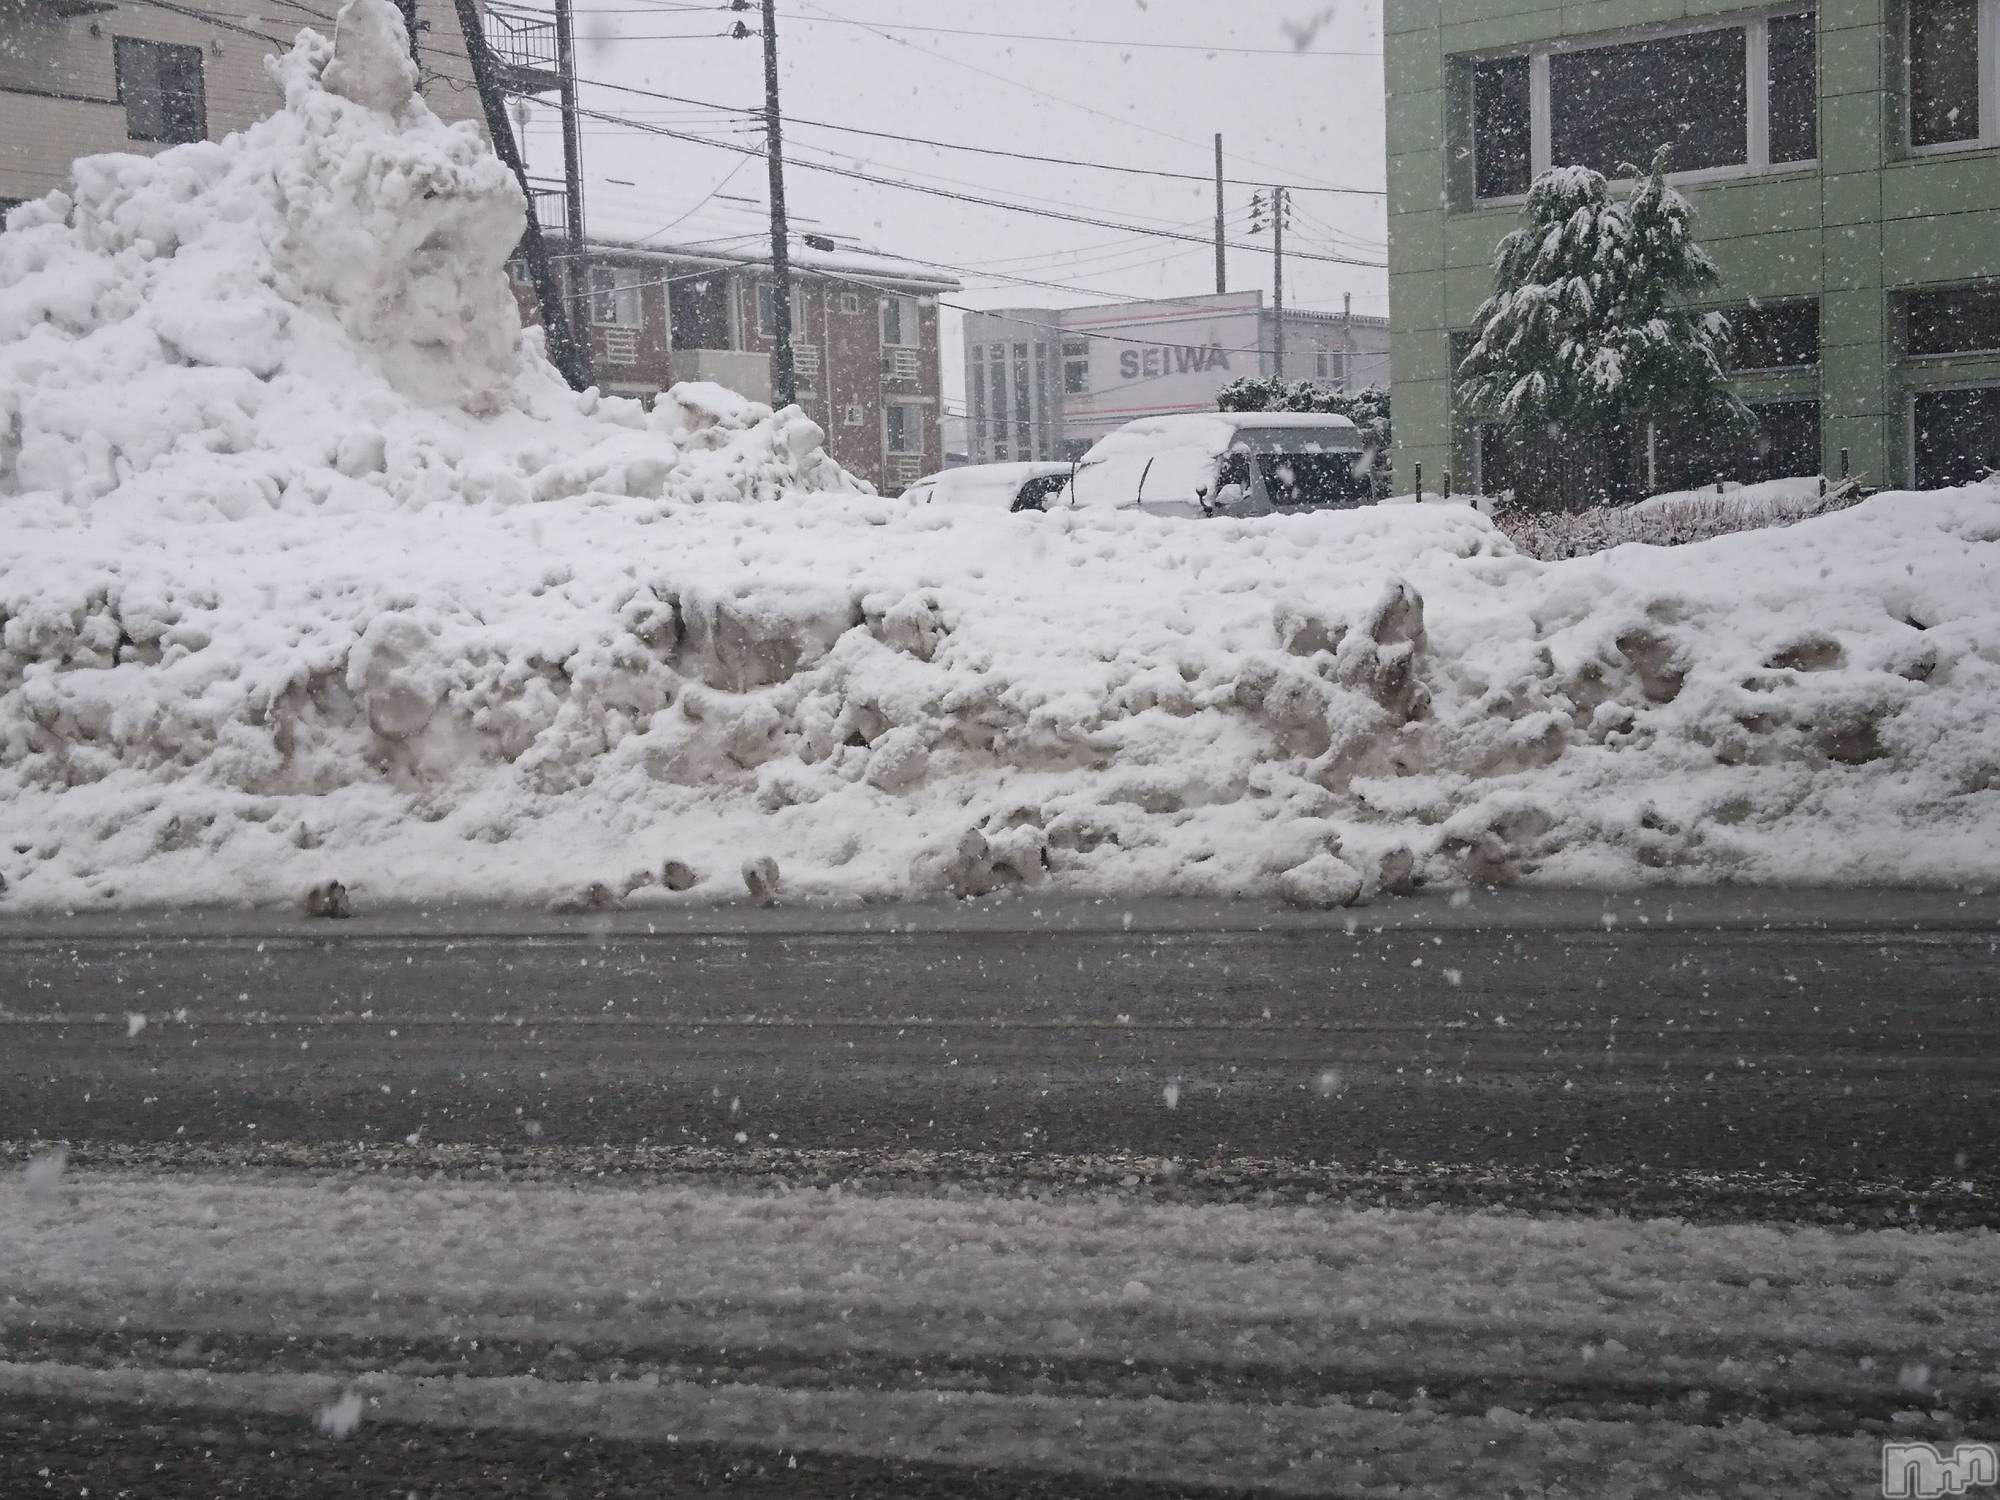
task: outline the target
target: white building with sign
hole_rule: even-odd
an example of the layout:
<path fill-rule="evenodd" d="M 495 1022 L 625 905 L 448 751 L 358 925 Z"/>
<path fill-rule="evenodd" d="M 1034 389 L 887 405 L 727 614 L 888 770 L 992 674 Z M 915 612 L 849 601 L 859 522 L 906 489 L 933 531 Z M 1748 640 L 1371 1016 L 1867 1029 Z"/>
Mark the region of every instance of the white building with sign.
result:
<path fill-rule="evenodd" d="M 965 315 L 966 393 L 969 451 L 974 463 L 1077 457 L 1101 436 L 1138 417 L 1215 410 L 1217 392 L 1236 378 L 1276 373 L 1276 320 L 1255 291 L 1063 309 L 1005 309 Z M 1286 310 L 1284 375 L 1350 390 L 1389 383 L 1388 325 L 1385 317 Z"/>

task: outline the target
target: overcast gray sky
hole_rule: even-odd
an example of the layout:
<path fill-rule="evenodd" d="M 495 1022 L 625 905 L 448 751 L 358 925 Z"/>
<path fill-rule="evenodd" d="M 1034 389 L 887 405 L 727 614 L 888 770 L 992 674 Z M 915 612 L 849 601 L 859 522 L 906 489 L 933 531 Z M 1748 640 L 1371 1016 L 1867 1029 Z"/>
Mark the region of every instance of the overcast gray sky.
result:
<path fill-rule="evenodd" d="M 1061 305 L 1214 290 L 1210 249 L 952 201 L 810 171 L 809 161 L 1140 225 L 1210 233 L 1213 186 L 982 156 L 807 125 L 808 120 L 904 136 L 1198 175 L 1212 173 L 1212 132 L 1224 133 L 1227 176 L 1299 188 L 1286 248 L 1380 263 L 1385 233 L 1380 0 L 1009 0 L 779 0 L 782 85 L 790 205 L 800 224 L 958 268 L 967 306 Z M 658 229 L 675 242 L 759 235 L 767 193 L 763 160 L 593 120 L 585 129 L 586 172 L 600 219 Z M 579 74 L 751 112 L 762 107 L 761 42 L 729 39 L 727 0 L 578 0 Z M 759 121 L 686 104 L 586 87 L 584 105 L 717 141 L 762 146 Z M 1386 311 L 1386 275 L 1379 269 L 1287 258 L 1287 302 L 1333 310 L 1352 292 L 1357 311 Z M 559 126 L 553 110 L 536 110 L 526 133 L 537 171 L 560 173 Z M 1269 253 L 1230 251 L 1230 289 L 1271 288 Z M 963 396 L 957 315 L 946 313 L 945 388 L 955 410 Z M 1247 241 L 1251 185 L 1226 190 L 1232 240 Z M 1091 296 L 1003 282 L 1002 275 L 1087 288 Z M 1307 190 L 1325 187 L 1366 188 L 1365 195 Z"/>

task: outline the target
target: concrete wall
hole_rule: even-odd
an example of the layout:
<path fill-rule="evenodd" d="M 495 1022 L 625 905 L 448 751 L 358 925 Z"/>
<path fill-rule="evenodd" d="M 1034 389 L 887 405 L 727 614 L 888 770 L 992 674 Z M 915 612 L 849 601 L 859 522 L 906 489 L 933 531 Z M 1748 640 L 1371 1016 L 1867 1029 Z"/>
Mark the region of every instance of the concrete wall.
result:
<path fill-rule="evenodd" d="M 155 153 L 164 146 L 130 139 L 115 70 L 114 40 L 122 36 L 202 47 L 208 137 L 215 140 L 268 114 L 280 100 L 265 70 L 265 59 L 281 49 L 265 36 L 288 46 L 302 24 L 331 34 L 331 25 L 293 9 L 249 9 L 239 1 L 195 6 L 230 26 L 133 3 L 118 4 L 92 14 L 63 18 L 37 0 L 0 2 L 0 199 L 34 198 L 63 185 L 73 158 L 111 151 Z M 449 0 L 421 0 L 420 15 L 430 24 L 421 48 L 427 74 L 470 78 L 461 35 Z M 478 117 L 477 95 L 435 76 L 425 92 L 434 109 L 449 119 Z M 332 14 L 338 0 L 306 0 L 312 9 Z"/>
<path fill-rule="evenodd" d="M 1817 294 L 1823 316 L 1819 369 L 1742 381 L 1744 396 L 1817 395 L 1821 402 L 1824 465 L 1833 473 L 1845 448 L 1854 471 L 1873 484 L 1906 483 L 1908 393 L 1925 386 L 2000 377 L 2000 360 L 1903 360 L 1892 338 L 1894 294 L 1910 287 L 2000 276 L 2000 154 L 1978 147 L 1912 158 L 1903 146 L 1900 17 L 1887 0 L 1822 0 L 1818 12 L 1820 161 L 1683 187 L 1697 212 L 1697 233 L 1724 271 L 1717 302 Z M 1387 0 L 1385 26 L 1392 349 L 1395 386 L 1395 484 L 1407 489 L 1420 462 L 1431 485 L 1448 469 L 1468 473 L 1468 433 L 1452 430 L 1449 370 L 1450 333 L 1471 327 L 1474 310 L 1491 290 L 1491 253 L 1518 218 L 1514 208 L 1467 206 L 1453 165 L 1463 160 L 1465 108 L 1451 59 L 1476 51 L 1744 11 L 1707 0 L 1603 0 L 1545 5 L 1513 0 Z"/>

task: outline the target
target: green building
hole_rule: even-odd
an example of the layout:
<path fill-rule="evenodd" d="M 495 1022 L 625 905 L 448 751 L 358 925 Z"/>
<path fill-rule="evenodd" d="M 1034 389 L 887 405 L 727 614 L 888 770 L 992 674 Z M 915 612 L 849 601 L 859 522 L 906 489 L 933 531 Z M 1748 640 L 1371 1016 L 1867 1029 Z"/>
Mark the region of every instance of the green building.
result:
<path fill-rule="evenodd" d="M 1655 487 L 1839 471 L 1842 461 L 1871 486 L 1945 485 L 2000 467 L 2000 0 L 1839 0 L 1746 9 L 1723 0 L 1385 0 L 1391 313 L 1397 488 L 1438 487 L 1449 472 L 1459 488 L 1504 487 L 1504 453 L 1454 409 L 1451 370 L 1479 302 L 1491 291 L 1491 258 L 1535 173 L 1552 165 L 1588 165 L 1610 174 L 1672 143 L 1677 183 L 1697 208 L 1696 232 L 1725 277 L 1716 302 L 1738 318 L 1737 388 L 1763 422 L 1759 440 L 1732 445 L 1703 433 L 1643 433 Z"/>

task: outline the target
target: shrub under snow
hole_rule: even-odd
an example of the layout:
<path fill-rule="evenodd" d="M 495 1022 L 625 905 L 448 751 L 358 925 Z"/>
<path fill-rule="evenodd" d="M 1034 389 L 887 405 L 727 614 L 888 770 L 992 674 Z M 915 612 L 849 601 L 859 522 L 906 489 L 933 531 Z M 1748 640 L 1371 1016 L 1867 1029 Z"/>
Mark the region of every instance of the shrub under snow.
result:
<path fill-rule="evenodd" d="M 1862 497 L 1857 485 L 1842 483 L 1820 490 L 1820 481 L 1811 478 L 1777 480 L 1718 492 L 1701 490 L 1667 493 L 1635 504 L 1593 507 L 1579 511 L 1535 511 L 1505 506 L 1493 510 L 1494 522 L 1522 552 L 1545 561 L 1584 556 L 1628 543 L 1673 546 L 1766 527 L 1781 526 L 1854 506 Z"/>

